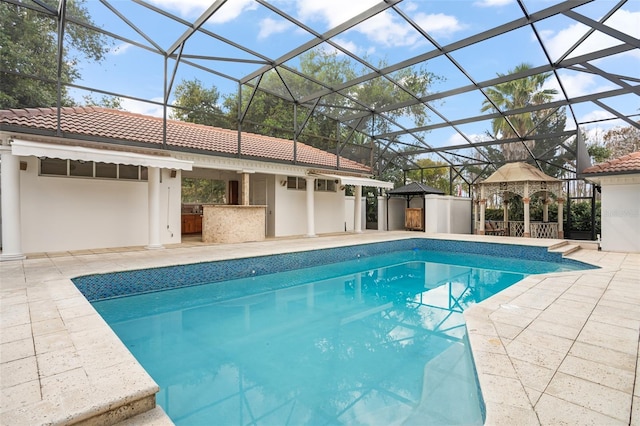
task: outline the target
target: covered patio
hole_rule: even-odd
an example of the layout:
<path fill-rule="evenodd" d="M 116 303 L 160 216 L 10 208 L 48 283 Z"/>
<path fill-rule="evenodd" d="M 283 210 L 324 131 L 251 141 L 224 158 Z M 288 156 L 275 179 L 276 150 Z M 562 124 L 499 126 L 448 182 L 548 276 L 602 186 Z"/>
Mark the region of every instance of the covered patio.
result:
<path fill-rule="evenodd" d="M 488 178 L 476 185 L 476 195 L 479 191 L 479 198 L 474 199 L 474 219 L 476 234 L 485 235 L 485 234 L 507 236 L 541 238 L 564 238 L 563 223 L 563 207 L 564 199 L 562 181 L 548 175 L 526 163 L 518 162 L 506 164 L 501 167 Z M 487 203 L 487 198 L 496 195 L 502 197 L 503 213 L 503 221 L 485 221 L 485 214 Z M 542 221 L 531 222 L 530 209 L 531 196 L 537 193 L 542 193 L 543 201 L 543 216 Z M 509 204 L 515 200 L 515 196 L 520 196 L 524 205 L 524 221 L 509 220 Z M 550 223 L 548 207 L 551 201 L 549 194 L 553 194 L 558 205 L 558 217 L 556 223 Z"/>

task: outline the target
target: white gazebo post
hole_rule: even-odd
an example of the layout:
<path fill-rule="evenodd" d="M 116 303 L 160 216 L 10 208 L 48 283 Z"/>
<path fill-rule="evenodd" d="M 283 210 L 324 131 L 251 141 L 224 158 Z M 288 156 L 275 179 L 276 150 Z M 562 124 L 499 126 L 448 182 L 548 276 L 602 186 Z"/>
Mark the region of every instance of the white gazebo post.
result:
<path fill-rule="evenodd" d="M 354 233 L 362 233 L 362 222 L 361 217 L 362 209 L 361 205 L 362 191 L 362 186 L 356 184 L 354 194 L 355 197 L 354 202 Z"/>
<path fill-rule="evenodd" d="M 315 183 L 315 178 L 311 177 L 306 177 L 306 197 L 307 219 L 307 237 L 315 237 L 315 217 L 314 213 L 315 209 L 314 203 Z"/>
<path fill-rule="evenodd" d="M 564 214 L 563 209 L 563 205 L 564 199 L 562 198 L 557 198 L 558 210 L 557 218 L 558 224 L 558 238 L 562 239 L 564 238 L 563 225 L 563 218 Z"/>
<path fill-rule="evenodd" d="M 25 259 L 21 245 L 20 192 L 20 164 L 19 157 L 12 154 L 10 146 L 1 146 L 1 152 L 0 182 L 1 188 L 2 218 L 2 251 L 1 260 L 18 260 Z"/>
<path fill-rule="evenodd" d="M 149 242 L 146 248 L 149 249 L 161 249 L 163 248 L 160 237 L 160 169 L 157 167 L 148 167 L 148 208 Z"/>
<path fill-rule="evenodd" d="M 548 194 L 546 191 L 542 194 L 544 195 L 543 206 L 543 222 L 546 223 L 549 221 L 548 216 L 548 209 L 549 201 Z"/>
<path fill-rule="evenodd" d="M 506 198 L 506 196 L 504 192 L 503 191 L 502 197 L 503 195 L 503 216 L 504 226 L 506 227 L 508 226 L 509 214 L 508 208 L 509 206 L 509 202 Z"/>
<path fill-rule="evenodd" d="M 478 211 L 478 200 L 474 198 L 473 203 L 473 219 L 474 233 L 477 234 L 479 229 L 478 226 L 479 226 L 478 217 L 479 212 Z"/>
<path fill-rule="evenodd" d="M 531 237 L 530 228 L 530 210 L 529 205 L 530 201 L 529 194 L 529 183 L 527 180 L 524 184 L 523 196 L 524 210 L 524 224 L 523 237 Z"/>
<path fill-rule="evenodd" d="M 486 206 L 485 189 L 484 185 L 481 185 L 480 192 L 480 198 L 479 202 L 480 206 L 480 212 L 479 227 L 478 234 L 480 235 L 484 235 L 485 233 L 485 210 Z"/>

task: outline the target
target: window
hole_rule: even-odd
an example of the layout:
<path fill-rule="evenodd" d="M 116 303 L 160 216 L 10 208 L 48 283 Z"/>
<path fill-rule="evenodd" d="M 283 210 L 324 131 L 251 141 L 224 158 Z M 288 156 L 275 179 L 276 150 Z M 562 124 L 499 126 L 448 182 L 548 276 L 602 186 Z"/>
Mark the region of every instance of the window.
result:
<path fill-rule="evenodd" d="M 142 166 L 125 165 L 79 160 L 64 160 L 52 158 L 40 158 L 40 176 L 59 176 L 89 178 L 112 179 L 140 180 L 145 181 L 148 179 L 147 168 Z"/>
<path fill-rule="evenodd" d="M 336 184 L 335 180 L 327 179 L 315 179 L 315 186 L 314 190 L 321 192 L 336 192 Z M 287 177 L 287 189 L 306 190 L 306 178 L 300 177 Z"/>
<path fill-rule="evenodd" d="M 287 180 L 287 189 L 291 189 L 306 190 L 306 178 L 298 177 L 288 177 Z"/>
<path fill-rule="evenodd" d="M 190 178 L 184 178 L 182 182 L 182 203 L 215 204 L 227 204 L 226 187 L 226 181 L 222 180 Z"/>
<path fill-rule="evenodd" d="M 116 164 L 97 162 L 99 163 L 95 163 L 95 176 L 98 178 L 109 178 L 113 179 L 117 178 L 118 168 Z"/>
<path fill-rule="evenodd" d="M 93 172 L 94 174 L 93 167 L 94 163 L 81 160 L 69 160 L 69 168 L 70 176 L 89 177 L 93 177 Z"/>
<path fill-rule="evenodd" d="M 119 176 L 118 174 L 119 179 L 123 179 L 138 180 L 139 178 L 139 166 L 125 165 L 119 165 Z"/>
<path fill-rule="evenodd" d="M 67 160 L 55 159 L 41 159 L 40 164 L 40 175 L 49 175 L 66 176 L 68 172 L 68 164 Z"/>

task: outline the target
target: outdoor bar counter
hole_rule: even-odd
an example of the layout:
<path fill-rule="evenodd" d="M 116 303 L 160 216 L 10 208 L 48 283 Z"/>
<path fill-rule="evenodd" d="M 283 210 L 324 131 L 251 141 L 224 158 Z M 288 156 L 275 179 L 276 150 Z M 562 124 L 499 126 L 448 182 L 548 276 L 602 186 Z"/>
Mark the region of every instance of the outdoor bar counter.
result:
<path fill-rule="evenodd" d="M 209 243 L 231 243 L 261 241 L 265 239 L 266 219 L 266 206 L 262 205 L 203 205 L 202 222 L 202 241 Z"/>

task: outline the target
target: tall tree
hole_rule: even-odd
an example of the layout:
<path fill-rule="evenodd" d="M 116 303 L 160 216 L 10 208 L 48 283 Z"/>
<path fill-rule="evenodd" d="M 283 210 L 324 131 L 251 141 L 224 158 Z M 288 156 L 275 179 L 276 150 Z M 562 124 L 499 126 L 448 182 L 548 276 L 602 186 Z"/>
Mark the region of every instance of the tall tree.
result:
<path fill-rule="evenodd" d="M 183 80 L 176 86 L 174 107 L 171 112 L 170 117 L 178 120 L 195 123 L 219 127 L 229 127 L 228 121 L 219 104 L 220 95 L 216 86 L 206 89 L 200 80 L 195 79 L 191 80 Z"/>
<path fill-rule="evenodd" d="M 334 87 L 372 71 L 357 65 L 346 56 L 322 50 L 313 50 L 301 55 L 298 70 L 311 77 L 314 81 L 302 77 L 293 72 L 282 69 L 264 74 L 256 92 L 252 97 L 252 88 L 244 86 L 242 94 L 243 110 L 250 98 L 251 104 L 242 124 L 244 130 L 292 139 L 294 122 L 306 124 L 297 139 L 321 149 L 335 152 L 338 143 L 351 142 L 345 140 L 352 130 L 338 125 L 345 115 L 368 109 L 359 105 L 355 100 L 378 109 L 411 99 L 407 91 L 413 91 L 420 96 L 427 94 L 431 83 L 440 77 L 423 69 L 409 67 L 395 72 L 393 77 L 403 88 L 393 83 L 387 78 L 379 77 L 351 87 L 339 94 L 329 94 L 322 97 L 312 113 L 308 107 L 294 107 L 294 101 L 307 95 L 321 91 L 324 85 Z M 388 111 L 386 115 L 391 121 L 410 115 L 418 126 L 423 125 L 428 119 L 425 108 L 418 104 L 408 108 Z M 357 127 L 373 136 L 388 132 L 391 125 L 388 120 L 370 117 Z M 232 95 L 225 100 L 231 119 L 237 122 L 238 112 L 238 96 Z M 377 68 L 384 68 L 387 64 L 381 60 Z M 361 138 L 366 145 L 370 144 L 369 138 Z"/>
<path fill-rule="evenodd" d="M 54 106 L 57 102 L 57 87 L 56 82 L 58 69 L 57 52 L 57 23 L 54 16 L 28 7 L 2 2 L 0 6 L 0 109 L 13 108 Z M 63 83 L 70 83 L 81 76 L 77 65 L 81 55 L 91 60 L 101 61 L 109 50 L 105 36 L 69 22 L 65 29 L 63 57 L 61 61 L 61 78 Z M 67 14 L 88 23 L 92 22 L 83 0 L 67 1 Z M 63 105 L 71 105 L 75 102 L 69 97 L 66 87 L 62 84 L 61 97 Z M 41 0 L 53 10 L 57 10 L 58 5 L 56 0 Z"/>
<path fill-rule="evenodd" d="M 550 101 L 558 91 L 554 89 L 543 89 L 545 82 L 551 77 L 552 73 L 543 73 L 502 83 L 486 90 L 488 98 L 483 102 L 481 112 L 495 112 L 497 107 L 502 113 L 533 105 L 539 105 Z M 498 139 L 520 138 L 528 135 L 539 123 L 539 118 L 545 114 L 538 111 L 538 113 L 526 113 L 508 116 L 508 120 L 503 117 L 496 118 L 492 122 L 492 136 Z M 517 142 L 501 144 L 505 161 L 524 160 L 528 156 L 526 148 L 531 150 L 535 145 L 535 141 L 527 141 L 525 149 L 522 143 Z M 531 65 L 523 63 L 510 70 L 506 75 L 521 73 L 530 69 Z M 498 77 L 502 77 L 506 74 L 497 73 Z"/>
<path fill-rule="evenodd" d="M 447 194 L 450 193 L 449 170 L 448 164 L 443 162 L 437 162 L 427 158 L 415 160 L 416 164 L 422 169 L 414 169 L 407 172 L 407 178 L 412 181 L 416 182 L 420 182 L 443 191 Z"/>
<path fill-rule="evenodd" d="M 640 150 L 640 130 L 638 127 L 630 126 L 624 127 L 616 127 L 609 130 L 604 134 L 603 138 L 606 148 L 610 150 L 611 158 L 618 158 L 624 155 Z"/>

